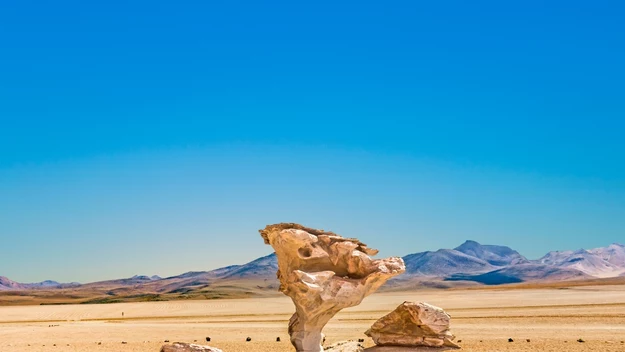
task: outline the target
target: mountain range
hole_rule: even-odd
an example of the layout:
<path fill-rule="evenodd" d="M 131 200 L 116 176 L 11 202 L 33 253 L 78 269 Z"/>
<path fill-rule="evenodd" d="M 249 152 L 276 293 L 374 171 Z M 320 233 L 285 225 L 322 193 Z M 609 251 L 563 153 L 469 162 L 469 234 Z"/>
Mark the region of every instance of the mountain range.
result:
<path fill-rule="evenodd" d="M 581 280 L 625 276 L 625 245 L 618 244 L 587 250 L 549 252 L 539 260 L 529 260 L 516 251 L 506 246 L 484 245 L 474 241 L 467 241 L 456 248 L 416 253 L 403 257 L 406 264 L 406 273 L 392 280 L 386 285 L 386 289 L 409 289 L 415 287 L 448 287 L 480 284 L 491 285 L 539 281 Z M 0 276 L 0 291 L 5 292 L 27 291 L 32 293 L 56 291 L 80 299 L 82 303 L 98 303 L 134 300 L 158 300 L 165 299 L 242 297 L 275 293 L 279 285 L 276 278 L 277 262 L 275 254 L 271 254 L 242 265 L 233 265 L 209 271 L 188 272 L 177 276 L 167 277 L 137 275 L 129 278 L 82 284 L 74 283 L 64 284 L 54 281 L 26 284 L 19 283 Z"/>

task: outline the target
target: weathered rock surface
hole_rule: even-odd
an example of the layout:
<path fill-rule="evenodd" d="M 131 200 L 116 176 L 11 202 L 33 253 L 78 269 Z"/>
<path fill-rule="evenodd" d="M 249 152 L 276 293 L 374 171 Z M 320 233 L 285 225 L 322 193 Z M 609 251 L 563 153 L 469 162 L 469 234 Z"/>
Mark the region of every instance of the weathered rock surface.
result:
<path fill-rule="evenodd" d="M 394 257 L 375 261 L 369 256 L 377 254 L 377 250 L 369 248 L 358 240 L 351 238 L 344 238 L 331 232 L 309 228 L 293 223 L 282 223 L 268 226 L 260 232 L 265 242 L 273 247 L 277 255 L 278 265 L 277 275 L 280 282 L 280 291 L 292 299 L 296 308 L 295 314 L 291 317 L 288 330 L 293 344 L 298 352 L 318 352 L 323 351 L 321 344 L 323 338 L 322 329 L 331 318 L 342 309 L 358 305 L 368 295 L 374 292 L 389 279 L 404 272 L 405 266 L 402 258 Z"/>
<path fill-rule="evenodd" d="M 364 345 L 356 341 L 342 341 L 331 345 L 324 348 L 324 352 L 364 352 Z"/>
<path fill-rule="evenodd" d="M 204 346 L 195 344 L 176 342 L 170 345 L 162 345 L 160 352 L 224 352 L 220 349 L 208 346 Z"/>
<path fill-rule="evenodd" d="M 460 348 L 452 341 L 455 338 L 449 329 L 450 317 L 443 309 L 424 303 L 404 302 L 393 311 L 375 322 L 372 326 L 365 334 L 371 337 L 378 346 L 406 346 L 451 347 Z"/>

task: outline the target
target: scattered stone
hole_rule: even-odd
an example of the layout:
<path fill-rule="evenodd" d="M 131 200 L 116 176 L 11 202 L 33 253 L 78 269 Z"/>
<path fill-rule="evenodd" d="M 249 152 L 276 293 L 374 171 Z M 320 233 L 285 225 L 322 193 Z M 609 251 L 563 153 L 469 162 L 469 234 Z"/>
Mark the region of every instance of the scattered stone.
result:
<path fill-rule="evenodd" d="M 127 344 L 127 342 L 125 341 L 120 342 L 123 344 Z"/>
<path fill-rule="evenodd" d="M 212 347 L 194 344 L 184 343 L 179 342 L 175 342 L 170 345 L 162 345 L 160 352 L 224 352 L 220 349 Z"/>
<path fill-rule="evenodd" d="M 581 338 L 580 337 L 577 341 L 577 342 L 582 343 L 586 342 Z"/>
<path fill-rule="evenodd" d="M 99 342 L 98 341 L 97 345 L 101 345 L 103 343 Z"/>
<path fill-rule="evenodd" d="M 359 342 L 353 341 L 342 341 L 326 347 L 322 350 L 325 352 L 360 352 L 364 351 L 364 345 Z"/>
<path fill-rule="evenodd" d="M 512 343 L 510 342 L 514 342 L 515 341 L 511 338 L 509 338 L 508 341 L 508 342 Z"/>
<path fill-rule="evenodd" d="M 246 342 L 250 342 L 252 340 L 251 337 L 247 337 L 246 340 Z"/>
<path fill-rule="evenodd" d="M 210 337 L 206 337 L 206 341 L 209 342 L 211 341 L 211 338 Z"/>
<path fill-rule="evenodd" d="M 323 338 L 322 329 L 332 317 L 344 308 L 356 306 L 367 296 L 374 292 L 389 279 L 404 272 L 405 265 L 402 259 L 397 257 L 378 260 L 371 259 L 370 255 L 375 255 L 378 251 L 370 248 L 356 239 L 344 238 L 331 232 L 309 228 L 293 223 L 282 223 L 268 226 L 259 232 L 266 243 L 273 247 L 276 253 L 279 267 L 277 274 L 280 284 L 280 291 L 292 299 L 296 308 L 295 314 L 290 318 L 288 330 L 291 342 L 298 352 L 319 352 L 324 350 L 321 345 Z"/>
<path fill-rule="evenodd" d="M 276 339 L 276 342 L 280 342 L 281 340 L 280 336 L 279 338 L 278 336 Z"/>
<path fill-rule="evenodd" d="M 362 339 L 358 339 L 358 342 L 363 343 L 364 341 L 364 339 L 360 338 Z"/>
<path fill-rule="evenodd" d="M 457 340 L 457 343 L 461 343 L 463 341 L 461 340 Z"/>
<path fill-rule="evenodd" d="M 168 340 L 164 340 L 164 342 L 169 343 L 167 342 L 171 342 Z"/>
<path fill-rule="evenodd" d="M 526 339 L 526 342 L 529 342 L 527 343 L 531 342 L 530 339 Z"/>
<path fill-rule="evenodd" d="M 449 330 L 450 317 L 443 309 L 424 303 L 404 302 L 393 311 L 375 322 L 365 334 L 373 339 L 376 345 L 383 346 L 396 346 L 413 347 L 418 346 L 459 348 L 459 346 L 453 342 L 454 336 Z"/>

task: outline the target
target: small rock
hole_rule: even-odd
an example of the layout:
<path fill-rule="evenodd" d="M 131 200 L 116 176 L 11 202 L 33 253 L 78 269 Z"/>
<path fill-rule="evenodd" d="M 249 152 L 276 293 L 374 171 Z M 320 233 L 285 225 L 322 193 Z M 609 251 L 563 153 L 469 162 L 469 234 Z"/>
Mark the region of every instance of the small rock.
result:
<path fill-rule="evenodd" d="M 582 343 L 586 342 L 581 338 L 580 337 L 577 341 L 577 342 Z"/>
<path fill-rule="evenodd" d="M 120 342 L 123 344 L 127 344 L 127 342 L 125 341 Z"/>
<path fill-rule="evenodd" d="M 509 338 L 508 341 L 508 342 L 512 343 L 510 342 L 514 342 L 515 341 L 511 338 Z"/>
<path fill-rule="evenodd" d="M 164 340 L 164 342 L 169 343 L 167 342 L 171 342 L 168 340 Z"/>
<path fill-rule="evenodd" d="M 281 341 L 280 337 L 277 337 L 276 340 L 276 342 L 280 342 Z"/>
<path fill-rule="evenodd" d="M 246 340 L 246 342 L 250 342 L 252 340 L 251 337 L 247 337 Z"/>
<path fill-rule="evenodd" d="M 461 343 L 463 341 L 461 340 L 457 340 L 457 343 Z"/>
<path fill-rule="evenodd" d="M 526 339 L 526 343 L 527 341 L 529 344 L 530 340 L 531 339 Z"/>
<path fill-rule="evenodd" d="M 209 342 L 211 341 L 211 338 L 210 337 L 206 337 L 206 341 Z"/>

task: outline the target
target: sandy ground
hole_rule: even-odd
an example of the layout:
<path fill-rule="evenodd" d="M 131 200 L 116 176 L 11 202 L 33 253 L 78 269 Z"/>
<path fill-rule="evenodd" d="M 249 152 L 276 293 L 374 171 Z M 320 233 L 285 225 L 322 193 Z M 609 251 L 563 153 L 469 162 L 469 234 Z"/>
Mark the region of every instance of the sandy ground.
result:
<path fill-rule="evenodd" d="M 98 305 L 73 305 L 0 307 L 0 351 L 112 351 L 129 352 L 158 351 L 165 340 L 205 343 L 205 337 L 212 337 L 209 345 L 221 348 L 226 352 L 280 352 L 293 351 L 286 332 L 287 322 L 293 311 L 293 305 L 287 297 L 276 298 L 129 303 Z M 452 328 L 464 351 L 625 351 L 625 284 L 620 286 L 576 287 L 565 289 L 527 289 L 422 291 L 376 294 L 368 298 L 359 306 L 341 312 L 325 328 L 328 343 L 348 339 L 366 338 L 368 346 L 373 344 L 363 333 L 376 319 L 387 313 L 404 301 L 423 301 L 443 307 L 452 315 Z M 276 337 L 281 337 L 282 342 L 276 342 Z M 251 336 L 252 342 L 244 341 Z M 576 342 L 583 337 L 584 343 Z"/>

